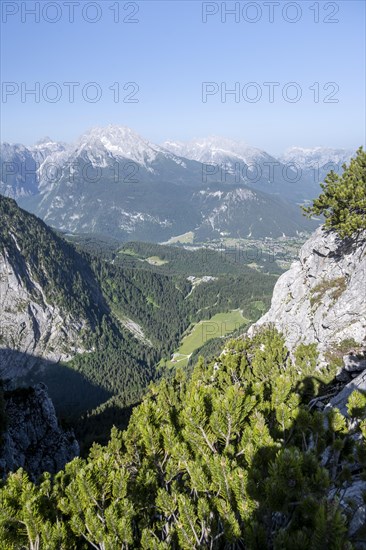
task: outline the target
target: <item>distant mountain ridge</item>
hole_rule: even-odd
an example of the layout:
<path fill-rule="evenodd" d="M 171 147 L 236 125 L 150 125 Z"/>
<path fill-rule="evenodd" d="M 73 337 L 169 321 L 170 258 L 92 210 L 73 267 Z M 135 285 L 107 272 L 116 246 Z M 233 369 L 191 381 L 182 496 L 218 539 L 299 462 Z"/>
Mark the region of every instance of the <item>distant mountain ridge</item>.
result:
<path fill-rule="evenodd" d="M 355 152 L 348 149 L 339 149 L 323 147 L 306 148 L 298 147 L 293 147 L 286 150 L 279 160 L 285 164 L 289 164 L 293 163 L 297 169 L 301 171 L 303 178 L 309 182 L 309 192 L 313 194 L 310 198 L 316 196 L 319 190 L 319 182 L 323 182 L 327 174 L 332 170 L 338 174 L 342 173 L 342 165 L 349 162 Z"/>
<path fill-rule="evenodd" d="M 63 231 L 83 233 L 95 232 L 123 240 L 140 240 L 160 242 L 190 231 L 200 239 L 212 239 L 224 234 L 235 237 L 250 238 L 289 236 L 315 229 L 316 221 L 304 219 L 296 204 L 317 195 L 318 182 L 312 182 L 308 167 L 300 179 L 291 166 L 261 150 L 236 141 L 220 138 L 209 138 L 188 143 L 166 142 L 162 145 L 153 144 L 129 128 L 112 125 L 105 128 L 95 128 L 83 134 L 74 145 L 55 142 L 47 137 L 32 147 L 4 144 L 1 148 L 2 176 L 0 186 L 0 194 L 18 199 L 21 206 L 39 216 L 49 224 Z"/>
<path fill-rule="evenodd" d="M 299 147 L 291 147 L 284 152 L 284 154 L 279 157 L 284 163 L 294 162 L 303 169 L 313 169 L 317 168 L 325 170 L 328 164 L 332 164 L 336 167 L 341 167 L 343 163 L 348 162 L 355 152 L 349 149 L 341 149 L 322 147 L 305 148 Z"/>

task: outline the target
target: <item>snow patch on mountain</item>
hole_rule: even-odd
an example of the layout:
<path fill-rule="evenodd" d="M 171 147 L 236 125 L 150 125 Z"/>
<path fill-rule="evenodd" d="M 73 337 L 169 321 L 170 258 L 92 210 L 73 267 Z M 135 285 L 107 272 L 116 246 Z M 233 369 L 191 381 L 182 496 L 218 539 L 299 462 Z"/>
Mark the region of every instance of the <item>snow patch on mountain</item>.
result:
<path fill-rule="evenodd" d="M 179 142 L 167 141 L 162 145 L 164 147 L 177 155 L 200 162 L 215 164 L 220 164 L 227 163 L 229 158 L 242 164 L 250 165 L 257 162 L 262 162 L 273 158 L 264 151 L 249 145 L 242 141 L 238 141 L 215 136 L 194 140 L 187 142 Z"/>

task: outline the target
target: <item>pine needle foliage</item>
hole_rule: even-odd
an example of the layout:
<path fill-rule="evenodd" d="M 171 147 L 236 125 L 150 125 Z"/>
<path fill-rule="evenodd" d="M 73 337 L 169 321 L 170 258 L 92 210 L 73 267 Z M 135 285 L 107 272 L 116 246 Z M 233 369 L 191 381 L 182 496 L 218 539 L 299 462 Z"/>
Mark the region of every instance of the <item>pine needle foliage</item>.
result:
<path fill-rule="evenodd" d="M 56 550 L 91 549 L 103 550 L 132 549 L 254 549 L 347 549 L 352 547 L 347 531 L 349 520 L 338 502 L 346 466 L 365 459 L 364 396 L 356 394 L 350 396 L 347 419 L 334 409 L 326 416 L 308 405 L 315 396 L 319 386 L 307 383 L 310 367 L 316 364 L 315 350 L 302 347 L 296 355 L 296 364 L 290 357 L 281 334 L 269 327 L 253 337 L 230 341 L 222 354 L 207 366 L 202 359 L 198 362 L 190 378 L 180 369 L 172 381 L 152 384 L 141 405 L 134 409 L 127 429 L 123 433 L 114 428 L 107 446 L 94 444 L 87 459 L 76 458 L 53 478 L 46 474 L 34 485 L 22 469 L 10 475 L 0 490 L 0 540 L 4 549 Z M 325 449 L 330 457 L 327 463 L 322 460 Z"/>

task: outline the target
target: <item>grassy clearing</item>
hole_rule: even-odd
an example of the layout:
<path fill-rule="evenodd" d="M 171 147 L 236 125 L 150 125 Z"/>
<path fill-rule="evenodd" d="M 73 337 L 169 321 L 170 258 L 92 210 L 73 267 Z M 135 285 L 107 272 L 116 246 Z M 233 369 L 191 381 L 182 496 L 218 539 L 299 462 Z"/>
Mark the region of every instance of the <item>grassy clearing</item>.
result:
<path fill-rule="evenodd" d="M 169 263 L 168 260 L 164 260 L 157 256 L 152 256 L 148 258 L 147 257 L 145 261 L 149 263 L 150 265 L 161 266 L 165 264 Z"/>
<path fill-rule="evenodd" d="M 162 244 L 170 244 L 179 243 L 192 244 L 194 239 L 194 232 L 191 231 L 184 234 L 174 237 L 170 238 L 167 242 Z"/>
<path fill-rule="evenodd" d="M 138 255 L 135 251 L 131 249 L 126 248 L 118 251 L 118 254 L 121 254 L 134 257 L 138 257 Z"/>
<path fill-rule="evenodd" d="M 215 315 L 208 320 L 202 321 L 194 325 L 183 339 L 179 348 L 174 354 L 173 359 L 165 363 L 170 367 L 178 365 L 184 367 L 187 365 L 190 356 L 194 351 L 202 346 L 209 340 L 226 336 L 250 321 L 242 316 L 241 310 L 233 310 L 225 313 L 219 313 Z"/>
<path fill-rule="evenodd" d="M 155 301 L 151 296 L 147 296 L 146 299 L 146 301 L 147 303 L 152 305 L 153 307 L 158 308 L 160 309 L 160 305 L 157 303 Z"/>

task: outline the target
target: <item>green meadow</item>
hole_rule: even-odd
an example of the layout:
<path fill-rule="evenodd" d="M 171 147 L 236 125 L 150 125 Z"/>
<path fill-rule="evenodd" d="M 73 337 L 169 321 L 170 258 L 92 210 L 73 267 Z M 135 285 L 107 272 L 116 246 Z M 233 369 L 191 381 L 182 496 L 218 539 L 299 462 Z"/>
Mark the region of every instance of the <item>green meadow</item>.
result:
<path fill-rule="evenodd" d="M 189 332 L 183 337 L 180 347 L 175 352 L 172 359 L 166 362 L 166 366 L 187 366 L 191 354 L 203 345 L 210 339 L 224 337 L 231 333 L 240 327 L 248 323 L 249 319 L 245 318 L 240 310 L 236 309 L 225 313 L 220 313 L 216 314 L 208 320 L 201 321 L 190 328 Z"/>

